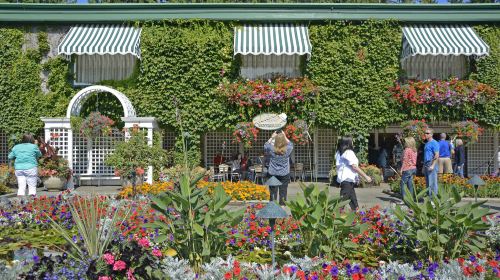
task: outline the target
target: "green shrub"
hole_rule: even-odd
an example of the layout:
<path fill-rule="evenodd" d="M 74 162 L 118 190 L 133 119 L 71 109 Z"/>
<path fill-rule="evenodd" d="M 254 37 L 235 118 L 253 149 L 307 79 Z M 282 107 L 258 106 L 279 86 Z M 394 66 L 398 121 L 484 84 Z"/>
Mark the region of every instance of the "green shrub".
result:
<path fill-rule="evenodd" d="M 441 261 L 445 259 L 455 259 L 459 257 L 465 257 L 477 253 L 483 252 L 487 245 L 487 241 L 483 232 L 489 228 L 489 224 L 482 219 L 489 214 L 489 209 L 480 206 L 486 202 L 473 203 L 469 203 L 459 206 L 458 204 L 461 200 L 461 194 L 454 188 L 449 189 L 440 188 L 437 196 L 428 197 L 427 191 L 420 192 L 415 201 L 409 192 L 405 193 L 404 201 L 409 209 L 404 211 L 399 205 L 395 208 L 394 212 L 398 219 L 404 223 L 401 232 L 405 234 L 404 247 L 409 250 L 408 254 L 413 254 L 420 260 L 428 259 L 431 261 Z M 416 202 L 423 199 L 422 203 Z"/>

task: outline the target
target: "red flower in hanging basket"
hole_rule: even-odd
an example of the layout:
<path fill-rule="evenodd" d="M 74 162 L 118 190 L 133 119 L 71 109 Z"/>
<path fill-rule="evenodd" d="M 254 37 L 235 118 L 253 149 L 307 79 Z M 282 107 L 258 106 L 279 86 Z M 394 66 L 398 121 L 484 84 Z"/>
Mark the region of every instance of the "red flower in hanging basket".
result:
<path fill-rule="evenodd" d="M 257 138 L 259 131 L 254 125 L 252 122 L 243 122 L 237 124 L 232 134 L 233 134 L 234 138 L 234 142 L 240 143 L 244 143 L 245 148 L 251 148 L 253 144 L 257 139 Z"/>

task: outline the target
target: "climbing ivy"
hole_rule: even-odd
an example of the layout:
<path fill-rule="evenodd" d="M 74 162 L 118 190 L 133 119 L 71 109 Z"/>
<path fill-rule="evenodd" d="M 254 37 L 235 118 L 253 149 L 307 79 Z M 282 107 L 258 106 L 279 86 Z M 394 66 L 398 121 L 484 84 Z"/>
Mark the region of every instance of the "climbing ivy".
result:
<path fill-rule="evenodd" d="M 232 80 L 238 78 L 239 60 L 233 57 L 233 24 L 201 20 L 173 20 L 171 21 L 142 23 L 141 46 L 142 58 L 132 76 L 125 81 L 106 81 L 102 83 L 113 87 L 126 94 L 132 101 L 139 115 L 156 117 L 162 127 L 186 133 L 191 158 L 200 160 L 201 136 L 208 131 L 232 126 L 241 121 L 250 121 L 241 117 L 238 110 L 215 91 L 223 79 L 221 73 L 225 72 L 225 78 Z M 367 134 L 373 129 L 414 117 L 391 98 L 387 89 L 399 76 L 399 57 L 401 45 L 401 24 L 393 21 L 337 22 L 310 24 L 310 35 L 313 51 L 311 60 L 306 64 L 305 73 L 321 89 L 318 99 L 313 105 L 311 119 L 317 127 L 331 127 L 342 133 L 353 133 L 362 152 L 366 151 Z M 50 49 L 45 31 L 38 33 L 38 49 L 23 50 L 24 30 L 17 28 L 0 28 L 0 69 L 9 69 L 0 71 L 0 130 L 12 133 L 41 131 L 43 124 L 39 118 L 43 116 L 53 117 L 63 116 L 70 99 L 78 91 L 70 85 L 71 76 L 69 62 L 61 57 L 44 59 Z M 490 46 L 490 56 L 477 61 L 472 78 L 500 90 L 500 30 L 498 25 L 481 25 L 474 28 Z M 97 98 L 91 99 L 84 105 L 84 112 L 98 110 L 118 118 L 122 109 L 114 98 L 105 94 L 100 96 L 98 108 L 93 103 Z M 500 106 L 497 102 L 471 114 L 483 123 L 498 127 L 500 115 Z M 43 94 L 41 90 L 41 71 L 47 74 L 48 93 Z M 181 150 L 181 141 L 179 136 L 177 147 Z"/>
<path fill-rule="evenodd" d="M 129 97 L 137 107 L 140 114 L 144 116 L 155 116 L 163 126 L 167 126 L 176 130 L 189 133 L 189 146 L 200 159 L 201 134 L 205 132 L 234 124 L 237 120 L 237 116 L 234 111 L 228 110 L 226 101 L 214 92 L 222 78 L 220 74 L 221 70 L 231 73 L 233 59 L 232 54 L 232 27 L 221 22 L 198 21 L 167 21 L 159 23 L 147 23 L 142 27 L 141 40 L 141 49 L 142 59 L 136 88 L 127 91 Z M 182 143 L 179 136 L 177 145 L 180 149 Z"/>
<path fill-rule="evenodd" d="M 496 89 L 500 94 L 500 24 L 491 24 L 487 25 L 482 25 L 473 27 L 480 36 L 490 47 L 490 55 L 479 59 L 475 63 L 476 68 L 474 73 L 471 74 L 471 78 L 475 79 L 481 82 L 489 85 Z M 473 116 L 481 122 L 499 129 L 500 127 L 500 98 L 498 95 L 496 101 L 488 104 L 487 104 L 479 110 L 475 112 Z"/>
<path fill-rule="evenodd" d="M 368 21 L 359 24 L 339 21 L 322 25 L 310 26 L 310 37 L 313 48 L 312 58 L 307 67 L 307 72 L 312 80 L 323 89 L 320 94 L 317 110 L 317 125 L 331 127 L 343 134 L 353 134 L 363 155 L 366 151 L 367 145 L 367 137 L 358 137 L 367 135 L 371 130 L 400 120 L 404 117 L 395 108 L 395 102 L 388 96 L 387 89 L 398 77 L 401 34 L 400 26 L 396 22 L 388 21 Z"/>

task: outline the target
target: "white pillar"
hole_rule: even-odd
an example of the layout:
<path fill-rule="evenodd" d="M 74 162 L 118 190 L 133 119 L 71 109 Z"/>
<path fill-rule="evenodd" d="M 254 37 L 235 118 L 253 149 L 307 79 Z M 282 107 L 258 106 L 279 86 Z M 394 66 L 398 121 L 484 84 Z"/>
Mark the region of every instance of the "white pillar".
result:
<path fill-rule="evenodd" d="M 141 128 L 147 129 L 148 145 L 151 146 L 153 145 L 153 140 L 154 130 L 158 129 L 158 125 L 154 117 L 124 117 L 120 118 L 125 122 L 126 133 L 125 137 L 127 140 L 130 136 L 128 132 L 129 129 L 134 127 L 135 125 Z M 148 166 L 147 182 L 151 184 L 153 183 L 153 166 Z"/>

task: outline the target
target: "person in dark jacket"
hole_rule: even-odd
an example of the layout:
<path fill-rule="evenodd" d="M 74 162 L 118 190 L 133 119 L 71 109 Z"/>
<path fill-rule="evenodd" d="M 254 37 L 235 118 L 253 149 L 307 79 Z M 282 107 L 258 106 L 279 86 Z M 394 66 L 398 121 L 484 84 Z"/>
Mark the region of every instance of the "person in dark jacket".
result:
<path fill-rule="evenodd" d="M 456 139 L 455 154 L 455 161 L 456 165 L 455 174 L 461 177 L 462 178 L 464 178 L 464 174 L 465 154 L 465 150 L 463 145 L 463 141 L 460 139 Z"/>

